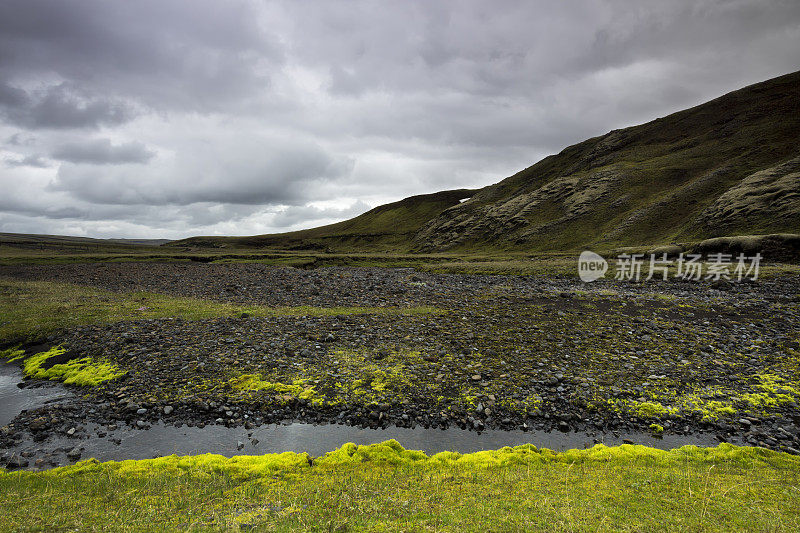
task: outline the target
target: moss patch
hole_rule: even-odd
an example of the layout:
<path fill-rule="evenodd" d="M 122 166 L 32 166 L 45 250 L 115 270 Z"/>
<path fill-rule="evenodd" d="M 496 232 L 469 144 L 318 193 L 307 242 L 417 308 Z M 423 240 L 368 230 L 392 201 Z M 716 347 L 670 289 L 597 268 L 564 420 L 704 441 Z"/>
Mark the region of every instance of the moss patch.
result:
<path fill-rule="evenodd" d="M 24 358 L 25 351 L 16 347 L 10 348 L 4 350 L 0 350 L 0 359 L 6 360 L 8 362 L 15 362 L 20 360 Z"/>
<path fill-rule="evenodd" d="M 228 383 L 233 390 L 245 392 L 271 391 L 283 396 L 283 403 L 293 398 L 309 400 L 316 405 L 322 404 L 324 397 L 316 392 L 313 386 L 308 384 L 308 380 L 302 379 L 296 379 L 291 383 L 271 382 L 263 380 L 260 375 L 248 374 L 244 374 L 228 380 Z"/>
<path fill-rule="evenodd" d="M 23 367 L 25 374 L 34 378 L 65 382 L 63 383 L 79 386 L 95 386 L 122 376 L 127 373 L 119 369 L 109 361 L 95 361 L 88 357 L 72 360 L 65 363 L 52 365 L 48 368 L 42 368 L 48 359 L 66 353 L 62 347 L 56 346 L 47 351 L 28 357 L 25 361 Z"/>

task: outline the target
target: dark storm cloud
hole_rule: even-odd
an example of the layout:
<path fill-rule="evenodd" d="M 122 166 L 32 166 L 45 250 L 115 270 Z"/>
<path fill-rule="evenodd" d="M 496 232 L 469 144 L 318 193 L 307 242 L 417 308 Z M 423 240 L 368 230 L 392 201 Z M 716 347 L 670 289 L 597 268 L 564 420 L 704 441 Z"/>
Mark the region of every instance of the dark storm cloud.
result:
<path fill-rule="evenodd" d="M 132 99 L 155 109 L 221 110 L 236 100 L 251 98 L 269 79 L 268 67 L 281 61 L 280 51 L 268 33 L 258 26 L 254 4 L 240 1 L 220 2 L 209 0 L 164 1 L 160 0 L 113 1 L 8 0 L 0 3 L 0 74 L 7 78 L 35 78 L 45 72 L 99 92 Z"/>
<path fill-rule="evenodd" d="M 155 152 L 147 148 L 144 144 L 137 142 L 129 142 L 114 146 L 109 139 L 97 139 L 84 142 L 63 144 L 50 153 L 50 158 L 73 163 L 101 164 L 145 163 L 155 156 Z"/>
<path fill-rule="evenodd" d="M 570 1 L 566 2 L 323 1 L 101 0 L 6 0 L 0 3 L 0 140 L 2 211 L 0 230 L 40 228 L 110 236 L 180 236 L 201 233 L 265 233 L 347 217 L 376 203 L 446 188 L 473 187 L 495 182 L 574 142 L 685 108 L 740 87 L 800 68 L 800 3 L 793 0 Z"/>

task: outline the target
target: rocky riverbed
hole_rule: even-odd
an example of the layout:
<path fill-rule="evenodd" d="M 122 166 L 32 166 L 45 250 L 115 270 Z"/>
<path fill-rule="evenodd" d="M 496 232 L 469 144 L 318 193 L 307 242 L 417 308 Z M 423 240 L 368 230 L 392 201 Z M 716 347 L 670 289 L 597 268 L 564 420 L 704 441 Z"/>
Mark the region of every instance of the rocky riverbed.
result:
<path fill-rule="evenodd" d="M 69 400 L 26 411 L 0 430 L 0 448 L 17 449 L 21 442 L 38 442 L 40 455 L 53 457 L 46 444 L 55 436 L 80 435 L 82 427 L 147 429 L 155 425 L 252 427 L 289 421 L 381 428 L 432 428 L 634 434 L 669 436 L 709 435 L 716 441 L 740 442 L 796 453 L 800 450 L 800 373 L 800 279 L 787 276 L 741 284 L 679 281 L 635 283 L 608 281 L 586 284 L 572 278 L 439 275 L 405 269 L 337 268 L 305 270 L 250 264 L 92 264 L 1 266 L 0 278 L 78 283 L 117 292 L 144 291 L 252 305 L 335 307 L 427 307 L 428 311 L 401 315 L 351 312 L 344 308 L 331 316 L 236 317 L 191 321 L 169 318 L 75 327 L 46 339 L 48 346 L 27 347 L 31 353 L 57 345 L 66 351 L 53 364 L 86 357 L 110 362 L 125 375 L 95 387 L 80 388 Z"/>

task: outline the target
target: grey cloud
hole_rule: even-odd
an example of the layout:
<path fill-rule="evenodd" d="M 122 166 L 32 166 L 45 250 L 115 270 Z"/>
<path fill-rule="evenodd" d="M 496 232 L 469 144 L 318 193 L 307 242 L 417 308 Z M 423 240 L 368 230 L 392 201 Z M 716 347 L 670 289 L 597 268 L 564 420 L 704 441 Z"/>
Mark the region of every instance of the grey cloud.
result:
<path fill-rule="evenodd" d="M 6 83 L 0 82 L 0 106 L 10 109 L 19 108 L 29 105 L 29 98 L 26 92 L 21 89 L 13 87 Z"/>
<path fill-rule="evenodd" d="M 273 139 L 248 139 L 233 144 L 220 138 L 215 146 L 204 143 L 191 144 L 178 155 L 170 167 L 160 167 L 143 174 L 141 170 L 125 166 L 111 167 L 66 163 L 61 166 L 50 188 L 55 191 L 63 191 L 80 200 L 102 204 L 185 205 L 202 202 L 226 203 L 247 205 L 266 204 L 297 204 L 314 197 L 315 182 L 337 180 L 351 171 L 352 163 L 346 158 L 336 157 L 313 145 L 296 145 L 278 142 Z"/>
<path fill-rule="evenodd" d="M 56 129 L 79 128 L 96 128 L 100 126 L 114 126 L 122 124 L 132 119 L 134 115 L 133 107 L 122 101 L 105 98 L 88 97 L 70 89 L 67 84 L 64 83 L 29 92 L 7 85 L 0 85 L 0 116 L 4 116 L 8 122 L 29 129 L 51 128 Z"/>
<path fill-rule="evenodd" d="M 146 163 L 155 156 L 155 152 L 147 148 L 144 144 L 137 142 L 130 142 L 117 145 L 113 145 L 109 139 L 98 139 L 85 142 L 63 144 L 51 152 L 51 158 L 72 163 L 101 164 Z"/>
<path fill-rule="evenodd" d="M 298 206 L 290 206 L 276 214 L 271 220 L 271 224 L 277 228 L 286 228 L 311 221 L 332 220 L 338 220 L 350 218 L 366 212 L 370 209 L 369 205 L 361 201 L 357 201 L 351 206 L 343 209 L 329 208 L 320 208 L 312 205 Z"/>
<path fill-rule="evenodd" d="M 41 156 L 37 154 L 26 156 L 20 159 L 6 158 L 6 165 L 10 167 L 23 167 L 44 168 L 48 168 L 52 165 Z"/>
<path fill-rule="evenodd" d="M 79 0 L 68 2 L 53 0 L 9 0 L 0 3 L 0 75 L 25 79 L 45 72 L 82 87 L 135 100 L 145 106 L 160 110 L 181 109 L 217 111 L 251 98 L 254 92 L 269 84 L 270 69 L 282 62 L 282 48 L 267 29 L 260 27 L 256 5 L 248 1 L 217 2 L 210 0 L 145 0 L 134 2 Z"/>
<path fill-rule="evenodd" d="M 36 144 L 36 138 L 31 136 L 26 136 L 21 133 L 16 133 L 6 138 L 5 144 L 9 146 L 31 146 Z"/>
<path fill-rule="evenodd" d="M 184 206 L 152 206 L 113 204 L 99 204 L 72 200 L 63 192 L 45 192 L 44 197 L 31 198 L 22 196 L 17 192 L 13 192 L 0 198 L 0 212 L 11 213 L 15 215 L 65 221 L 100 222 L 112 220 L 124 220 L 134 224 L 146 225 L 156 219 L 161 223 L 183 226 L 190 224 L 194 226 L 205 226 L 225 221 L 242 219 L 255 213 L 263 208 L 256 206 L 238 206 L 222 204 L 200 203 Z"/>

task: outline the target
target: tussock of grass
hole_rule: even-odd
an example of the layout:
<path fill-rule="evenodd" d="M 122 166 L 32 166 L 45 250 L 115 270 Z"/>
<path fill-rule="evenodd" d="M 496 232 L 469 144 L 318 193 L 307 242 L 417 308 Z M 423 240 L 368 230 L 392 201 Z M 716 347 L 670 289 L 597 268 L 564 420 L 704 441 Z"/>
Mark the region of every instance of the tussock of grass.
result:
<path fill-rule="evenodd" d="M 427 530 L 446 531 L 525 530 L 569 531 L 744 530 L 792 531 L 800 527 L 800 458 L 757 448 L 742 448 L 724 444 L 714 448 L 685 447 L 670 451 L 627 445 L 556 453 L 529 445 L 467 454 L 445 452 L 431 456 L 404 449 L 395 440 L 369 446 L 346 445 L 311 463 L 307 454 L 286 453 L 228 458 L 212 455 L 101 463 L 90 459 L 73 466 L 37 473 L 26 472 L 0 473 L 0 529 L 40 528 L 88 531 L 98 529 L 149 531 L 185 529 L 237 530 L 253 527 L 260 531 L 333 530 Z"/>
<path fill-rule="evenodd" d="M 440 309 L 428 306 L 402 308 L 396 307 L 336 307 L 328 308 L 307 306 L 289 307 L 242 306 L 191 298 L 184 298 L 152 293 L 135 292 L 120 294 L 93 288 L 63 283 L 0 280 L 0 315 L 3 319 L 0 323 L 0 339 L 36 339 L 57 330 L 72 326 L 95 323 L 105 323 L 126 320 L 177 317 L 193 320 L 221 317 L 234 317 L 246 313 L 253 317 L 276 316 L 326 316 L 351 314 L 418 315 L 441 313 Z"/>

